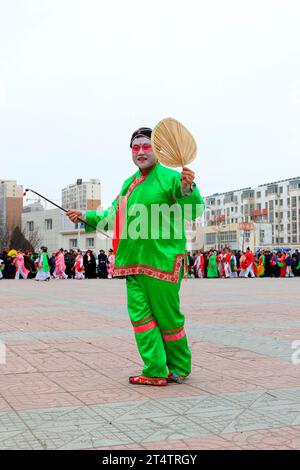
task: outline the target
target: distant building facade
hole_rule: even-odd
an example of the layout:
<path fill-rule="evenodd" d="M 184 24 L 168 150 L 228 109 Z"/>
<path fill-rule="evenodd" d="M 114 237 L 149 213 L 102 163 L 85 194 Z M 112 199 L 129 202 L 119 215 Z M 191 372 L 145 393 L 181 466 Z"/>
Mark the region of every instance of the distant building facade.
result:
<path fill-rule="evenodd" d="M 76 183 L 69 185 L 65 188 L 62 189 L 62 206 L 67 209 L 80 210 L 97 210 L 101 205 L 101 187 L 100 180 L 96 179 L 91 179 L 90 181 L 84 182 L 79 178 Z"/>
<path fill-rule="evenodd" d="M 7 229 L 12 230 L 16 227 L 21 227 L 21 218 L 23 206 L 23 187 L 17 184 L 16 180 L 0 180 L 0 229 L 9 228 Z"/>
<path fill-rule="evenodd" d="M 198 221 L 192 228 L 190 223 L 187 228 L 187 250 L 194 252 L 200 250 L 207 251 L 211 249 L 221 250 L 227 247 L 236 251 L 240 250 L 245 251 L 249 246 L 253 252 L 259 247 L 267 249 L 268 248 L 272 248 L 272 226 L 268 223 L 233 223 L 228 224 L 224 223 L 205 226 Z"/>
<path fill-rule="evenodd" d="M 199 223 L 207 234 L 204 245 L 209 245 L 209 239 L 213 243 L 214 237 L 213 232 L 219 233 L 218 238 L 224 242 L 235 244 L 239 231 L 245 232 L 242 228 L 245 223 L 251 224 L 246 239 L 253 239 L 256 246 L 275 248 L 276 247 L 289 247 L 293 249 L 300 248 L 300 177 L 287 179 L 260 185 L 254 189 L 250 187 L 223 193 L 218 193 L 205 197 L 205 212 Z M 269 240 L 270 232 L 266 225 L 270 224 L 271 230 L 271 240 Z M 236 231 L 236 235 L 229 234 Z M 231 236 L 235 239 L 229 241 Z M 209 226 L 213 228 L 208 231 Z"/>

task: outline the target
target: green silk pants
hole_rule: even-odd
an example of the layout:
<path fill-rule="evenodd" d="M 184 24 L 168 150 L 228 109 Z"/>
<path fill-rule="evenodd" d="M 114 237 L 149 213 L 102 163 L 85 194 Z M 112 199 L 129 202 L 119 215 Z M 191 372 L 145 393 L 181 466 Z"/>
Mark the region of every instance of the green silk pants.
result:
<path fill-rule="evenodd" d="M 168 372 L 183 376 L 188 376 L 191 371 L 191 355 L 184 329 L 184 316 L 180 309 L 179 292 L 181 283 L 182 275 L 177 283 L 160 280 L 142 274 L 140 275 L 130 275 L 126 277 L 128 312 L 132 323 L 139 352 L 144 363 L 142 375 L 148 377 L 168 377 Z"/>

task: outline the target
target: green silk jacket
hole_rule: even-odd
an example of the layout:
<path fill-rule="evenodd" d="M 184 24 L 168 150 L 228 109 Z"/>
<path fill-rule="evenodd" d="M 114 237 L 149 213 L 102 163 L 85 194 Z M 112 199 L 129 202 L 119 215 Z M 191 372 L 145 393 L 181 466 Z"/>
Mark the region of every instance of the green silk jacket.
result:
<path fill-rule="evenodd" d="M 179 278 L 179 273 L 182 266 L 182 259 L 186 254 L 186 247 L 185 224 L 186 220 L 194 220 L 202 214 L 204 209 L 204 203 L 197 187 L 194 185 L 192 192 L 186 196 L 182 195 L 181 184 L 181 174 L 174 170 L 164 167 L 159 162 L 152 170 L 144 178 L 139 170 L 124 182 L 120 194 L 113 202 L 109 209 L 102 211 L 86 211 L 86 223 L 102 230 L 110 230 L 115 226 L 116 214 L 122 205 L 126 207 L 126 213 L 116 254 L 114 275 L 118 276 L 134 274 L 143 274 L 171 282 L 177 282 Z M 85 232 L 93 232 L 92 228 L 86 225 Z"/>
<path fill-rule="evenodd" d="M 43 252 L 40 259 L 41 259 L 42 268 L 41 269 L 45 272 L 50 272 L 50 269 L 48 261 L 47 253 Z"/>

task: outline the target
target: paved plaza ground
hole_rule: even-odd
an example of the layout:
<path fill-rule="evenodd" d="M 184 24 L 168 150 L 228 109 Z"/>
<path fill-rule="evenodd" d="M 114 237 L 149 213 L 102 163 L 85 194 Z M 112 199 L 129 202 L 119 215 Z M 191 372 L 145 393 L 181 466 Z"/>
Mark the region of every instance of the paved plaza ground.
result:
<path fill-rule="evenodd" d="M 131 325 L 127 316 L 125 280 L 73 280 L 44 282 L 0 280 L 0 341 L 6 345 L 6 365 L 0 365 L 0 449 L 232 449 L 300 449 L 300 365 L 292 364 L 292 342 L 300 339 L 300 279 L 293 279 L 269 279 L 189 280 L 182 283 L 182 309 L 186 315 L 186 327 L 193 357 L 193 372 L 184 384 L 165 387 L 133 386 L 128 383 L 129 375 L 140 374 L 142 365 L 136 347 Z"/>

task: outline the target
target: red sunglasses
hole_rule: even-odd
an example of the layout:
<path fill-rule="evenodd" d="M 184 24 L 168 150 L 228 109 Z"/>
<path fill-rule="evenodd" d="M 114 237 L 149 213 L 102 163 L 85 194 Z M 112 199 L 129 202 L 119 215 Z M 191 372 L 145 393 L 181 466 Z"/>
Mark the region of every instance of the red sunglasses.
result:
<path fill-rule="evenodd" d="M 148 143 L 146 143 L 141 145 L 135 144 L 132 147 L 132 153 L 134 154 L 138 154 L 142 148 L 143 153 L 147 154 L 152 152 L 152 145 Z"/>

